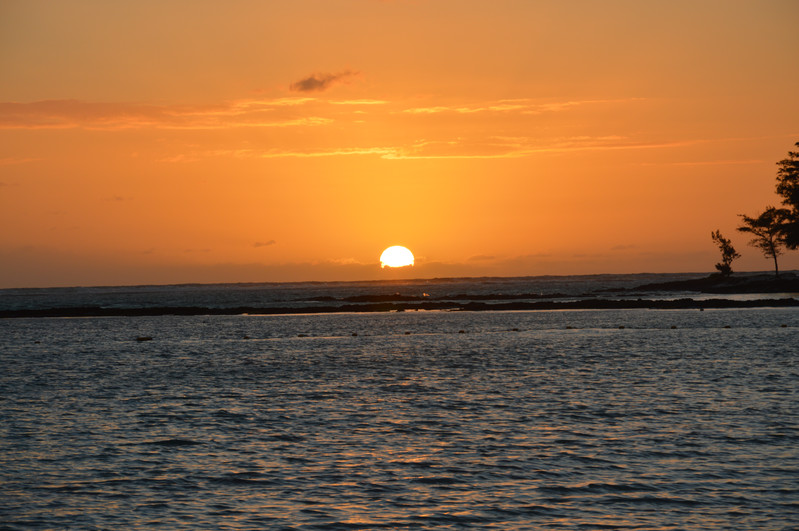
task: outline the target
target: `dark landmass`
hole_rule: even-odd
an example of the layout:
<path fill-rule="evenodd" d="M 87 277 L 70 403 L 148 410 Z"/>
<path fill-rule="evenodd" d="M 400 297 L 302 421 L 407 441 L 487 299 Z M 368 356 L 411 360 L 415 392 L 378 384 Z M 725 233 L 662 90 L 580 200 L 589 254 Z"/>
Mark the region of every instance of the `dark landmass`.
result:
<path fill-rule="evenodd" d="M 607 290 L 607 292 L 685 291 L 691 291 L 703 293 L 726 294 L 771 293 L 799 293 L 799 276 L 793 273 L 783 273 L 780 277 L 762 274 L 725 277 L 717 274 L 702 278 L 642 285 L 634 288 L 624 288 L 616 290 Z"/>
<path fill-rule="evenodd" d="M 296 300 L 293 306 L 263 306 L 215 307 L 193 306 L 107 307 L 98 306 L 42 308 L 36 309 L 0 310 L 0 318 L 87 317 L 135 316 L 259 315 L 421 311 L 506 311 L 539 310 L 618 309 L 678 309 L 788 307 L 799 306 L 799 300 L 790 295 L 799 294 L 799 274 L 787 272 L 778 277 L 766 274 L 743 274 L 726 277 L 716 274 L 700 278 L 640 285 L 635 287 L 610 289 L 570 296 L 562 293 L 484 294 L 461 294 L 438 297 L 391 294 L 370 294 L 339 298 L 327 296 Z M 673 294 L 689 292 L 716 294 L 785 293 L 785 298 L 765 298 L 749 300 L 716 299 L 696 300 L 689 297 L 656 299 L 658 292 Z M 307 306 L 309 302 L 325 304 L 320 306 Z M 609 298 L 613 294 L 621 295 L 618 299 Z"/>
<path fill-rule="evenodd" d="M 436 297 L 424 296 L 402 295 L 399 293 L 387 294 L 363 295 L 344 297 L 339 299 L 329 296 L 323 296 L 301 299 L 297 301 L 310 302 L 347 302 L 366 303 L 389 302 L 432 301 L 475 300 L 528 300 L 547 299 L 570 298 L 570 296 L 562 293 L 551 293 L 547 294 L 537 293 L 509 294 L 460 294 Z M 596 297 L 597 295 L 589 293 L 585 293 L 578 297 L 587 298 Z"/>
<path fill-rule="evenodd" d="M 774 307 L 799 307 L 799 301 L 793 298 L 775 299 L 741 300 L 720 299 L 700 300 L 684 298 L 673 300 L 653 300 L 639 299 L 631 300 L 585 299 L 569 301 L 548 301 L 491 303 L 479 302 L 392 302 L 313 307 L 246 307 L 224 308 L 192 307 L 155 307 L 133 308 L 69 307 L 59 308 L 0 311 L 0 318 L 84 317 L 127 316 L 162 316 L 169 315 L 186 316 L 209 315 L 255 315 L 349 313 L 446 310 L 451 311 L 501 311 L 546 310 L 609 309 L 698 309 Z"/>

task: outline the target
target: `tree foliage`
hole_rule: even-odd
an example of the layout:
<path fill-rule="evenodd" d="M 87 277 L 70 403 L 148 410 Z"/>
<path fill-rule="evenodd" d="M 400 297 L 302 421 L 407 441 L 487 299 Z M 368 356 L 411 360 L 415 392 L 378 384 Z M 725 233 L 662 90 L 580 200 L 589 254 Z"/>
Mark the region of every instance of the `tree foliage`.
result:
<path fill-rule="evenodd" d="M 785 218 L 788 213 L 787 209 L 778 209 L 769 205 L 765 211 L 755 218 L 740 214 L 744 224 L 736 229 L 741 232 L 752 234 L 753 237 L 749 244 L 761 250 L 761 251 L 766 258 L 773 258 L 774 262 L 776 276 L 779 276 L 779 271 L 777 257 L 782 254 L 783 239 L 783 225 Z"/>
<path fill-rule="evenodd" d="M 711 237 L 714 242 L 719 248 L 722 258 L 720 263 L 715 264 L 716 269 L 724 276 L 730 276 L 732 273 L 731 265 L 733 261 L 741 256 L 734 248 L 730 240 L 723 237 L 719 230 L 711 232 Z"/>
<path fill-rule="evenodd" d="M 781 231 L 781 239 L 788 249 L 799 249 L 799 151 L 788 151 L 788 158 L 778 161 L 777 183 L 776 192 L 783 197 L 782 203 L 788 208 L 782 210 Z M 799 150 L 799 141 L 794 145 Z"/>

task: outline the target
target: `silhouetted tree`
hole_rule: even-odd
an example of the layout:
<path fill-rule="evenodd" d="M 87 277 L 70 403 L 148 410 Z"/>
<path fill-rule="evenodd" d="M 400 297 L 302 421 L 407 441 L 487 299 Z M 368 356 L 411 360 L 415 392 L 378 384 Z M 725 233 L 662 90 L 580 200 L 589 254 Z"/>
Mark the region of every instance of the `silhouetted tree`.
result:
<path fill-rule="evenodd" d="M 715 266 L 722 276 L 730 276 L 732 272 L 731 264 L 733 261 L 741 256 L 733 247 L 730 240 L 723 237 L 718 229 L 714 232 L 711 232 L 711 237 L 714 242 L 718 246 L 721 253 L 722 259 L 720 263 L 715 264 Z"/>
<path fill-rule="evenodd" d="M 789 157 L 778 162 L 777 183 L 776 192 L 783 197 L 782 203 L 789 208 L 783 209 L 781 226 L 782 240 L 789 249 L 799 249 L 799 151 L 795 152 L 789 151 Z M 799 141 L 795 145 L 799 150 Z"/>
<path fill-rule="evenodd" d="M 741 214 L 743 225 L 737 228 L 738 231 L 752 234 L 755 237 L 748 243 L 761 250 L 766 258 L 773 258 L 774 262 L 776 276 L 779 277 L 779 272 L 777 258 L 782 252 L 781 248 L 784 244 L 782 237 L 782 224 L 787 211 L 784 209 L 779 209 L 770 206 L 762 213 L 758 217 L 754 218 Z"/>

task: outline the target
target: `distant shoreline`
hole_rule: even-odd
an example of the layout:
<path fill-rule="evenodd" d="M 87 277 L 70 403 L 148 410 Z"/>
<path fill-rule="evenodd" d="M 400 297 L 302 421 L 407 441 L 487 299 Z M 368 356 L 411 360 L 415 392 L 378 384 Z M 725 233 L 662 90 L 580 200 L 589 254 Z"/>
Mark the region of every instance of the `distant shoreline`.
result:
<path fill-rule="evenodd" d="M 716 299 L 695 300 L 690 298 L 672 300 L 644 300 L 583 299 L 572 301 L 548 301 L 495 303 L 475 302 L 462 303 L 451 302 L 386 303 L 350 304 L 316 307 L 245 307 L 223 308 L 195 307 L 153 307 L 129 308 L 73 307 L 0 311 L 0 318 L 36 318 L 174 316 L 234 315 L 283 315 L 306 314 L 361 313 L 420 311 L 467 311 L 471 312 L 488 311 L 583 310 L 630 309 L 662 309 L 666 310 L 683 309 L 763 308 L 768 307 L 799 307 L 799 300 L 793 298 L 744 300 Z"/>
<path fill-rule="evenodd" d="M 712 274 L 706 277 L 691 279 L 648 284 L 621 290 L 610 290 L 610 292 L 671 291 L 691 291 L 703 293 L 726 294 L 765 293 L 799 293 L 799 275 L 792 272 L 786 272 L 778 277 L 773 274 L 759 274 L 739 276 L 734 275 L 727 277 L 717 274 Z"/>
<path fill-rule="evenodd" d="M 698 309 L 788 307 L 799 307 L 799 275 L 793 272 L 785 272 L 779 279 L 772 274 L 748 274 L 725 277 L 715 274 L 707 276 L 644 284 L 631 287 L 618 287 L 594 290 L 569 295 L 564 293 L 499 292 L 485 293 L 452 293 L 436 296 L 394 293 L 374 293 L 332 296 L 333 292 L 324 292 L 280 304 L 246 304 L 231 307 L 202 305 L 158 305 L 142 306 L 118 304 L 111 306 L 96 305 L 91 303 L 72 306 L 56 304 L 49 307 L 23 308 L 0 310 L 0 318 L 66 318 L 101 317 L 237 315 L 280 315 L 425 311 L 527 311 L 635 309 Z M 786 294 L 783 298 L 753 298 L 747 301 L 736 298 L 693 298 L 691 293 L 706 294 Z"/>
<path fill-rule="evenodd" d="M 179 288 L 199 288 L 233 286 L 242 287 L 272 286 L 279 287 L 307 285 L 323 286 L 330 285 L 371 285 L 378 286 L 405 285 L 409 283 L 480 281 L 498 281 L 572 278 L 577 279 L 623 276 L 628 277 L 643 277 L 651 275 L 671 275 L 690 278 L 661 283 L 640 284 L 620 291 L 636 291 L 645 288 L 664 286 L 668 284 L 686 286 L 688 290 L 691 285 L 700 286 L 704 285 L 725 284 L 740 286 L 751 283 L 753 279 L 760 279 L 765 284 L 774 284 L 775 277 L 774 272 L 752 271 L 734 273 L 731 277 L 721 277 L 716 273 L 710 274 L 699 272 L 655 273 L 644 272 L 640 273 L 548 274 L 521 276 L 474 276 L 452 277 L 415 277 L 391 279 L 268 281 L 224 282 L 190 282 L 168 283 L 59 285 L 41 286 L 12 286 L 0 288 L 0 292 L 38 292 L 50 290 L 68 290 L 162 288 L 174 287 Z M 786 270 L 781 275 L 780 280 L 799 279 L 799 270 Z M 744 294 L 747 291 L 730 291 Z M 767 290 L 764 293 L 773 291 Z"/>

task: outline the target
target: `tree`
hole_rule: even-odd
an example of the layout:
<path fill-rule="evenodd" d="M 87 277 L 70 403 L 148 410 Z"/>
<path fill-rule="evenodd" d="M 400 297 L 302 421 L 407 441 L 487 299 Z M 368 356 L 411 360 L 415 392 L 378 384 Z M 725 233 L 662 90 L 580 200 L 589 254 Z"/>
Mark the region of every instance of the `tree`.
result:
<path fill-rule="evenodd" d="M 737 228 L 738 231 L 752 234 L 755 237 L 748 243 L 760 250 L 766 258 L 773 258 L 774 262 L 776 276 L 779 277 L 779 272 L 777 258 L 782 252 L 781 248 L 784 244 L 782 237 L 782 225 L 788 211 L 785 209 L 779 209 L 770 206 L 762 213 L 758 217 L 754 218 L 741 214 L 743 225 Z"/>
<path fill-rule="evenodd" d="M 731 275 L 732 271 L 731 264 L 733 261 L 741 256 L 733 247 L 730 240 L 723 237 L 718 229 L 714 232 L 711 232 L 711 237 L 714 242 L 718 246 L 723 260 L 719 263 L 715 264 L 716 269 L 720 272 L 721 275 L 726 277 Z"/>
<path fill-rule="evenodd" d="M 789 208 L 783 209 L 781 228 L 782 239 L 786 247 L 793 249 L 799 248 L 799 151 L 795 152 L 789 151 L 789 157 L 778 162 L 777 183 L 776 192 L 783 197 L 782 203 Z M 795 145 L 799 150 L 799 141 Z"/>

